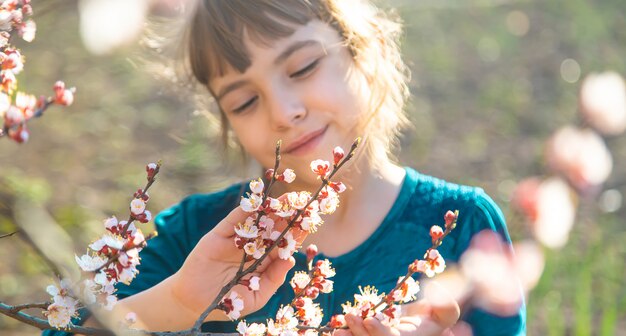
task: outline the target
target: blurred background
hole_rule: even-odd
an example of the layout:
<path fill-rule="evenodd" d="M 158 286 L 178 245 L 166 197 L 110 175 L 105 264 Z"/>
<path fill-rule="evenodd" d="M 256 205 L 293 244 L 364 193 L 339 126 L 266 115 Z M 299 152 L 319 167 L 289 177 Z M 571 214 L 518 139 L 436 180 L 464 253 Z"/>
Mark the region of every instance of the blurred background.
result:
<path fill-rule="evenodd" d="M 169 18 L 179 11 L 186 1 L 60 0 L 32 1 L 38 32 L 33 43 L 15 42 L 26 58 L 24 71 L 18 76 L 19 89 L 34 94 L 52 95 L 52 86 L 59 78 L 77 89 L 74 105 L 64 108 L 52 106 L 43 118 L 29 122 L 30 140 L 21 146 L 7 139 L 0 140 L 0 234 L 15 231 L 11 208 L 16 195 L 42 205 L 72 238 L 77 253 L 83 253 L 86 245 L 101 230 L 102 220 L 110 215 L 125 216 L 132 192 L 145 183 L 144 164 L 162 159 L 164 168 L 151 192 L 149 207 L 155 214 L 189 194 L 210 192 L 252 175 L 237 166 L 236 157 L 227 165 L 219 145 L 218 126 L 195 108 L 190 98 L 171 89 L 166 81 L 156 80 L 143 64 L 152 57 L 138 41 L 144 25 L 143 17 Z M 504 210 L 513 240 L 520 241 L 533 236 L 525 218 L 512 209 L 510 202 L 517 183 L 528 177 L 547 173 L 545 142 L 558 129 L 569 124 L 582 125 L 578 96 L 584 78 L 590 73 L 609 71 L 626 74 L 626 10 L 622 0 L 511 0 L 392 0 L 378 3 L 385 8 L 395 8 L 406 24 L 402 50 L 413 74 L 408 112 L 415 128 L 404 135 L 399 161 L 424 173 L 460 183 L 482 186 Z M 626 227 L 621 199 L 626 189 L 626 136 L 611 135 L 603 137 L 612 155 L 612 173 L 604 183 L 584 192 L 577 200 L 579 210 L 565 246 L 551 249 L 544 246 L 545 270 L 528 299 L 528 335 L 626 335 L 626 285 Z M 31 247 L 16 235 L 0 240 L 0 300 L 12 304 L 49 300 L 44 288 L 53 281 L 50 272 Z M 0 329 L 3 335 L 34 335 L 39 330 L 0 315 Z"/>

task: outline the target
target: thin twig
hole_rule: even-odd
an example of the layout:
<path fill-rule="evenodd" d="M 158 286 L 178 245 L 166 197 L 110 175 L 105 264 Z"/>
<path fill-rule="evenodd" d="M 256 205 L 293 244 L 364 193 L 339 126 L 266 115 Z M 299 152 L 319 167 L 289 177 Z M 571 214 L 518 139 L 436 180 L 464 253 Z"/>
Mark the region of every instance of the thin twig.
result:
<path fill-rule="evenodd" d="M 29 308 L 39 308 L 46 309 L 50 302 L 42 303 L 36 303 L 19 305 L 13 306 L 0 302 L 0 313 L 32 326 L 39 328 L 41 330 L 60 330 L 71 333 L 79 333 L 84 335 L 105 336 L 115 336 L 116 334 L 112 331 L 104 329 L 74 325 L 70 325 L 64 329 L 58 329 L 51 326 L 46 320 L 19 311 Z M 123 331 L 125 335 L 143 335 L 166 336 L 181 336 L 185 335 L 212 336 L 234 336 L 238 333 L 223 333 L 201 332 L 193 333 L 191 329 L 187 329 L 179 331 L 152 332 L 143 330 L 131 329 Z"/>
<path fill-rule="evenodd" d="M 161 165 L 161 161 L 159 161 L 156 165 L 155 171 L 154 172 L 151 178 L 149 178 L 147 183 L 146 185 L 142 190 L 141 194 L 137 197 L 135 197 L 135 199 L 142 198 L 145 196 L 148 190 L 156 180 L 156 177 L 160 170 Z M 126 238 L 126 234 L 128 229 L 132 223 L 133 223 L 136 218 L 134 216 L 132 212 L 131 213 L 128 219 L 126 224 L 123 229 L 121 233 L 122 238 Z"/>
<path fill-rule="evenodd" d="M 0 235 L 0 239 L 3 238 L 8 237 L 20 232 L 20 230 L 19 230 L 6 234 Z"/>

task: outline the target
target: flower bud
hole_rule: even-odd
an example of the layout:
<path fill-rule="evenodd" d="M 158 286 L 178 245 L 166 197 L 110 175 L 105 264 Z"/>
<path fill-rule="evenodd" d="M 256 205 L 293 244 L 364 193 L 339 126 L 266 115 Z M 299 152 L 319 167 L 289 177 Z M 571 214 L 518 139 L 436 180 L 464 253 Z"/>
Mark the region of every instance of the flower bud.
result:
<path fill-rule="evenodd" d="M 8 134 L 10 138 L 19 143 L 23 143 L 29 140 L 29 132 L 24 123 L 18 126 L 19 127 L 9 129 Z"/>
<path fill-rule="evenodd" d="M 33 14 L 32 6 L 27 4 L 22 7 L 22 12 L 23 16 L 29 16 Z"/>
<path fill-rule="evenodd" d="M 445 221 L 445 224 L 446 228 L 450 227 L 457 219 L 457 215 L 456 213 L 448 210 L 444 217 Z"/>
<path fill-rule="evenodd" d="M 54 84 L 53 88 L 55 92 L 56 93 L 58 94 L 65 90 L 65 83 L 62 81 L 58 81 Z"/>
<path fill-rule="evenodd" d="M 154 163 L 149 163 L 146 167 L 147 176 L 148 180 L 153 179 L 156 174 L 158 170 L 158 165 Z"/>
<path fill-rule="evenodd" d="M 270 169 L 272 168 L 268 169 L 265 173 L 265 175 L 266 179 L 270 180 L 273 176 L 274 172 L 274 169 Z"/>
<path fill-rule="evenodd" d="M 306 252 L 307 262 L 308 262 L 312 261 L 314 257 L 318 254 L 318 249 L 316 245 L 312 244 L 311 244 L 307 247 Z"/>
<path fill-rule="evenodd" d="M 335 166 L 339 164 L 339 163 L 343 158 L 345 154 L 343 149 L 341 147 L 337 146 L 338 147 L 335 147 L 333 151 L 334 163 Z"/>
<path fill-rule="evenodd" d="M 430 235 L 433 242 L 433 243 L 442 237 L 444 233 L 441 227 L 436 225 L 433 225 L 430 230 Z"/>
<path fill-rule="evenodd" d="M 60 91 L 56 91 L 55 99 L 55 103 L 60 105 L 67 106 L 71 105 L 73 103 L 74 97 L 73 89 L 68 89 Z"/>
<path fill-rule="evenodd" d="M 286 183 L 291 183 L 295 180 L 296 176 L 296 175 L 292 169 L 285 169 L 285 171 L 281 175 Z"/>

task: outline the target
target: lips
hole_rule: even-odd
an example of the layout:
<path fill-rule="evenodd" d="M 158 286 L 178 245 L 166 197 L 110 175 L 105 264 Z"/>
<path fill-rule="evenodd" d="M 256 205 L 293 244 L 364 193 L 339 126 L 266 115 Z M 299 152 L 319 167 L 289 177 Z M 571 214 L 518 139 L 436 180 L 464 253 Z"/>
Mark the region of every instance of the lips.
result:
<path fill-rule="evenodd" d="M 321 139 L 327 130 L 328 126 L 322 128 L 304 135 L 298 138 L 289 144 L 283 151 L 284 154 L 302 154 L 314 148 Z"/>

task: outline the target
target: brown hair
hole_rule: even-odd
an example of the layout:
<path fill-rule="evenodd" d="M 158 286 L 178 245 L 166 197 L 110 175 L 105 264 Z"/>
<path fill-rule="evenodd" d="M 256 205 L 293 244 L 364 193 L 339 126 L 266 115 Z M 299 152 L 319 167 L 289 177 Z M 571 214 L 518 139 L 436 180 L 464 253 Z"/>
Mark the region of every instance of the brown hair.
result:
<path fill-rule="evenodd" d="M 365 0 L 294 0 L 290 1 L 268 0 L 199 0 L 193 9 L 185 29 L 182 52 L 189 74 L 203 86 L 210 90 L 208 84 L 211 78 L 223 75 L 228 66 L 242 72 L 252 63 L 243 41 L 244 29 L 256 43 L 267 44 L 273 40 L 291 35 L 295 26 L 303 25 L 314 19 L 327 23 L 341 35 L 353 58 L 356 67 L 363 75 L 369 97 L 368 110 L 358 127 L 365 137 L 365 155 L 375 163 L 386 158 L 398 140 L 402 128 L 409 125 L 403 109 L 408 93 L 407 84 L 409 73 L 401 58 L 398 43 L 401 25 Z M 222 111 L 222 139 L 227 140 L 228 124 Z"/>

